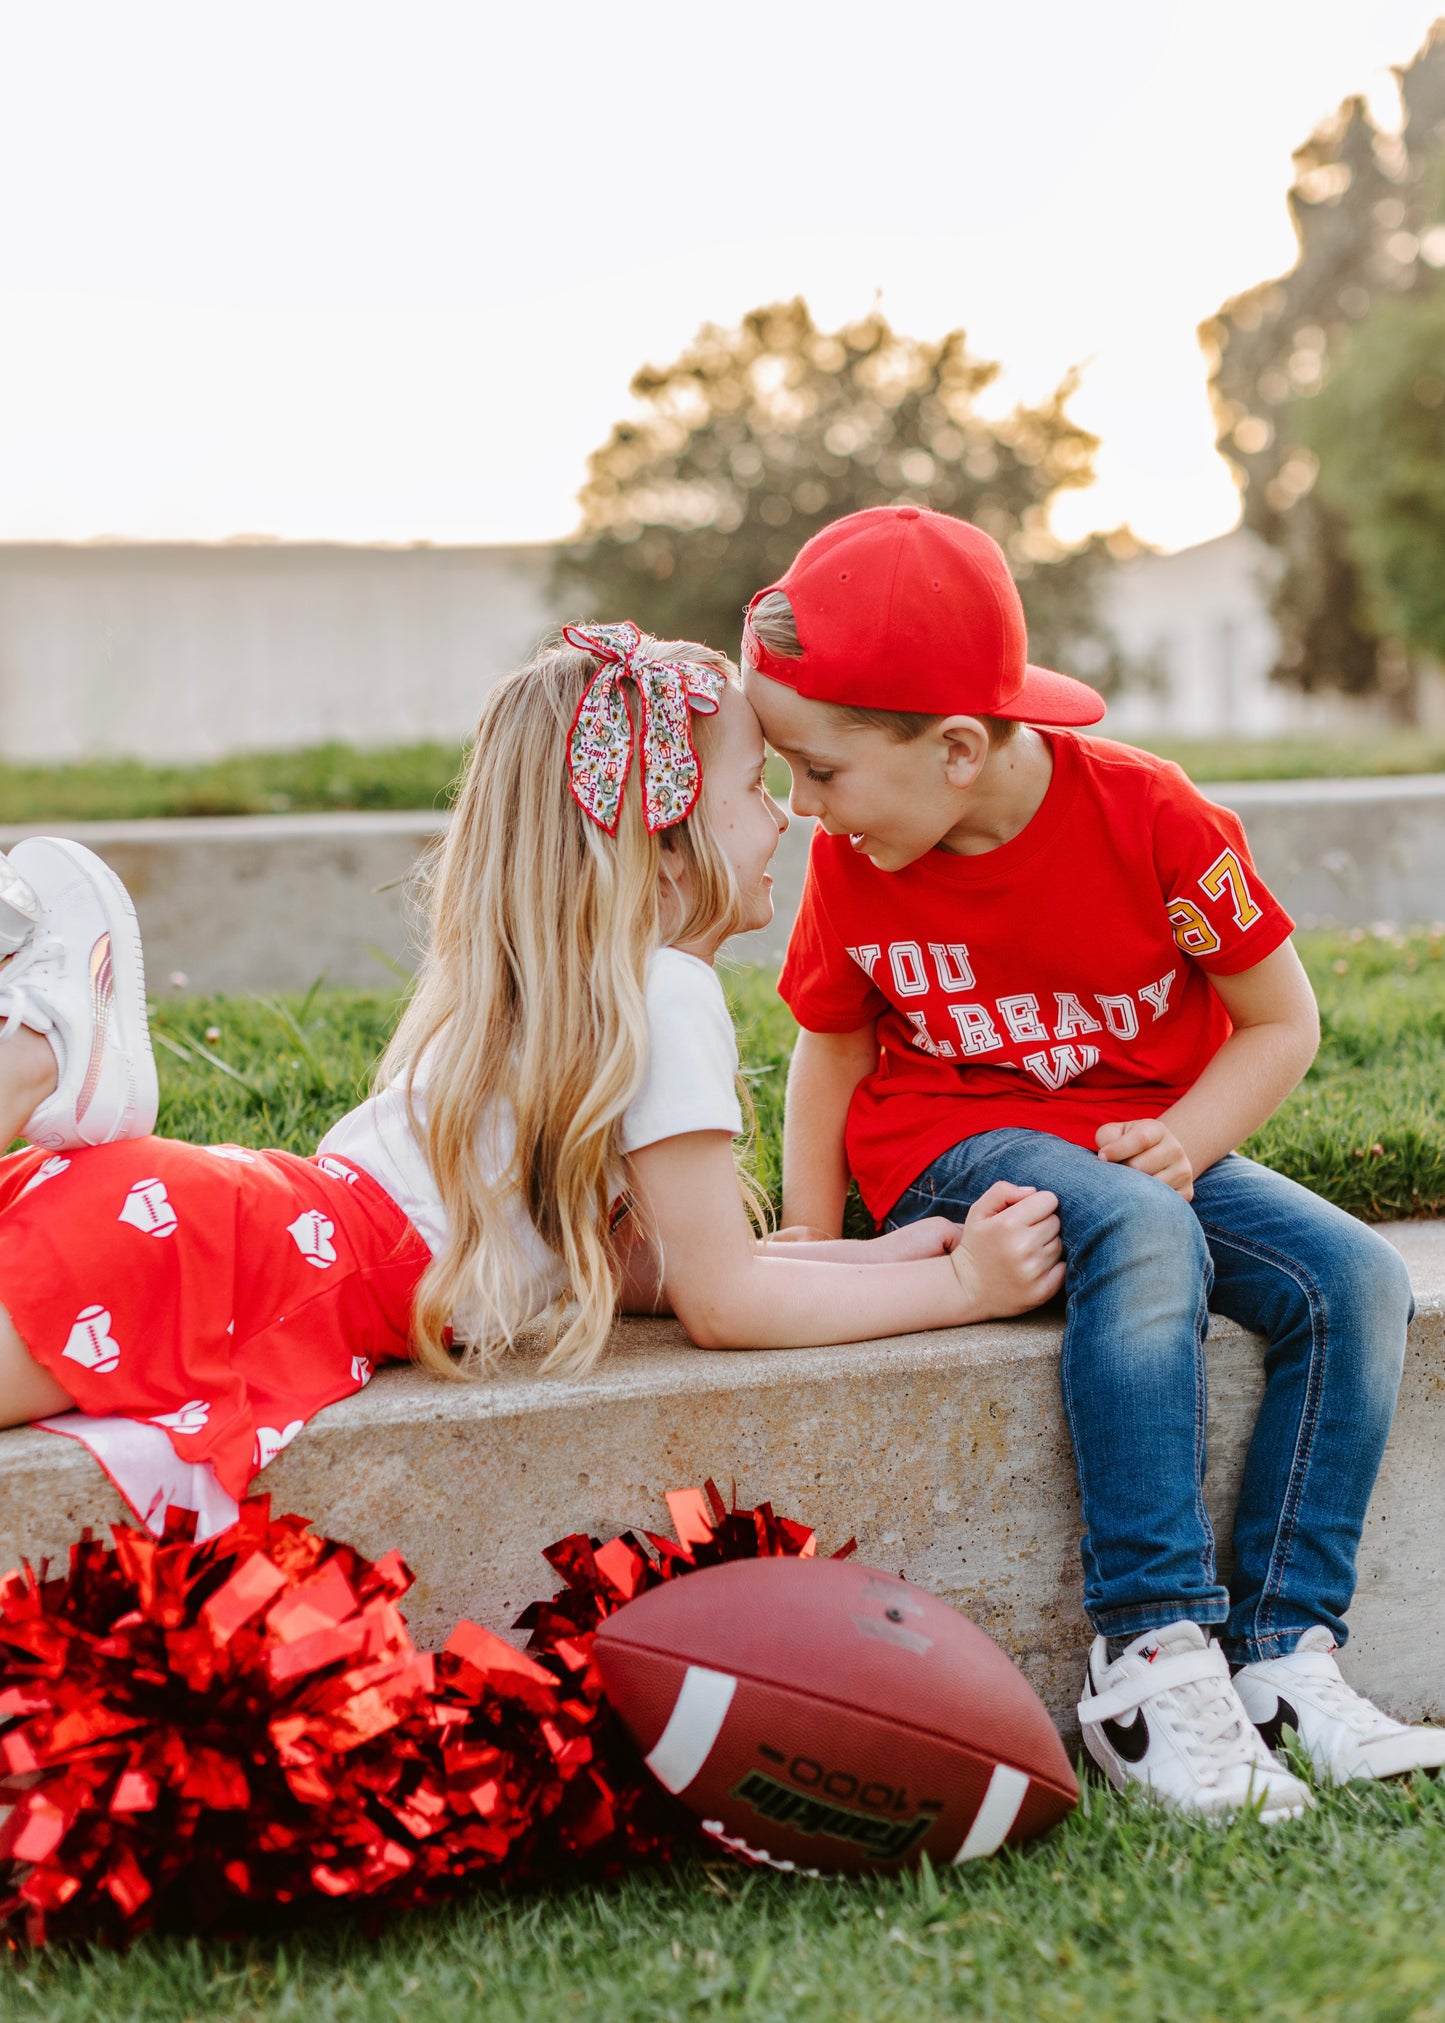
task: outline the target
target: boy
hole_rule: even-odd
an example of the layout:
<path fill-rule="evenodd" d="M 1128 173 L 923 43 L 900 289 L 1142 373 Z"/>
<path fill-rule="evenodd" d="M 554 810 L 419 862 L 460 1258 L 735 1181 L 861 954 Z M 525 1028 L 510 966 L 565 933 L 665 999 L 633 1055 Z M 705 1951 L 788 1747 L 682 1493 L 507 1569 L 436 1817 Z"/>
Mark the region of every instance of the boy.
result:
<path fill-rule="evenodd" d="M 1318 1042 L 1317 1012 L 1282 910 L 1256 876 L 1238 820 L 1204 799 L 1176 767 L 1125 746 L 1032 728 L 1096 723 L 1104 703 L 1082 683 L 1026 664 L 1024 614 L 1000 550 L 976 527 L 905 504 L 851 515 L 813 537 L 780 583 L 753 599 L 744 636 L 745 686 L 769 740 L 792 767 L 794 810 L 819 822 L 779 989 L 802 1027 L 788 1085 L 784 1220 L 838 1234 L 850 1168 L 872 1215 L 889 1228 L 938 1212 L 958 1217 L 996 1179 L 1056 1193 L 1068 1268 L 1061 1386 L 1081 1483 L 1085 1609 L 1096 1632 L 1079 1711 L 1087 1748 L 1117 1788 L 1139 1783 L 1182 1811 L 1223 1817 L 1248 1804 L 1269 1821 L 1302 1813 L 1311 1795 L 1270 1750 L 1289 1725 L 1322 1779 L 1379 1778 L 1445 1763 L 1445 1731 L 1395 1723 L 1343 1682 L 1336 1664 L 1361 1528 L 1394 1408 L 1412 1299 L 1401 1259 L 1352 1217 L 1234 1152 L 1305 1074 Z M 1267 1334 L 1266 1385 L 1236 1512 L 1233 1594 L 1219 1582 L 1203 1495 L 1207 1305 Z"/>

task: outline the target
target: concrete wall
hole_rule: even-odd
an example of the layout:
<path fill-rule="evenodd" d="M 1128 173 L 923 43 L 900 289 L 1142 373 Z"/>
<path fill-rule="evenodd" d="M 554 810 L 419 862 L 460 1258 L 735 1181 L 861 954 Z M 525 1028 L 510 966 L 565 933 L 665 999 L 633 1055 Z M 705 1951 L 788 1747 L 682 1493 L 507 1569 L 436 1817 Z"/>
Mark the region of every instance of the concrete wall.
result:
<path fill-rule="evenodd" d="M 438 1645 L 463 1614 L 500 1630 L 555 1583 L 539 1549 L 573 1530 L 607 1536 L 631 1525 L 669 1532 L 663 1492 L 714 1478 L 816 1525 L 825 1552 L 856 1534 L 863 1561 L 906 1575 L 968 1613 L 1019 1662 L 1066 1733 L 1072 1733 L 1089 1632 L 1080 1611 L 1079 1497 L 1058 1385 L 1059 1320 L 1048 1315 L 876 1342 L 790 1351 L 696 1351 L 672 1322 L 625 1322 L 600 1366 L 584 1380 L 543 1379 L 523 1356 L 490 1383 L 456 1388 L 406 1369 L 383 1370 L 365 1391 L 323 1412 L 260 1478 L 279 1509 L 298 1511 L 371 1554 L 398 1546 L 419 1577 L 405 1610 L 422 1645 Z M 1413 1718 L 1445 1710 L 1445 1562 L 1440 1551 L 1440 1457 L 1445 1429 L 1445 1229 L 1430 1223 L 1385 1229 L 1407 1258 L 1417 1296 L 1401 1402 L 1362 1544 L 1346 1674 L 1396 1712 Z M 63 1552 L 82 1527 L 121 1519 L 125 1510 L 90 1455 L 73 1441 L 30 1428 L 0 1432 L 0 1567 Z M 1227 1569 L 1229 1525 L 1261 1388 L 1262 1341 L 1226 1321 L 1213 1322 L 1209 1345 L 1209 1500 Z"/>
<path fill-rule="evenodd" d="M 445 827 L 445 816 L 423 812 L 196 819 L 54 826 L 85 841 L 111 863 L 135 896 L 146 944 L 147 969 L 153 995 L 178 971 L 199 991 L 304 990 L 323 972 L 331 983 L 385 987 L 393 964 L 410 960 L 405 881 L 416 861 Z M 1445 777 L 1213 786 L 1209 793 L 1243 815 L 1263 876 L 1302 926 L 1430 923 L 1445 916 Z M 774 863 L 775 919 L 770 927 L 730 943 L 731 958 L 745 962 L 780 962 L 800 896 L 812 824 L 793 821 Z M 46 825 L 0 829 L 0 849 Z"/>
<path fill-rule="evenodd" d="M 337 739 L 364 744 L 459 738 L 471 729 L 484 688 L 528 651 L 551 622 L 546 587 L 552 552 L 548 547 L 364 547 L 240 542 L 225 544 L 0 544 L 0 758 L 44 762 L 114 754 L 179 761 Z M 1105 591 L 1106 612 L 1131 657 L 1158 665 L 1161 686 L 1123 694 L 1110 712 L 1113 735 L 1262 735 L 1377 724 L 1379 709 L 1300 695 L 1268 680 L 1279 646 L 1263 581 L 1275 558 L 1254 537 L 1240 531 L 1171 556 L 1145 555 L 1119 567 Z"/>
<path fill-rule="evenodd" d="M 1309 696 L 1271 680 L 1281 641 L 1268 605 L 1270 580 L 1280 567 L 1277 554 L 1243 528 L 1174 554 L 1144 554 L 1120 565 L 1104 588 L 1103 612 L 1135 665 L 1154 667 L 1157 683 L 1124 691 L 1109 707 L 1108 734 L 1124 739 L 1328 734 L 1390 727 L 1387 714 L 1378 702 L 1359 703 L 1331 694 Z"/>
<path fill-rule="evenodd" d="M 549 547 L 391 548 L 236 543 L 230 544 L 0 544 L 0 759 L 42 762 L 127 754 L 158 762 L 203 759 L 241 750 L 279 749 L 337 739 L 365 745 L 460 739 L 473 728 L 484 689 L 528 653 L 550 623 L 545 589 L 552 551 Z"/>

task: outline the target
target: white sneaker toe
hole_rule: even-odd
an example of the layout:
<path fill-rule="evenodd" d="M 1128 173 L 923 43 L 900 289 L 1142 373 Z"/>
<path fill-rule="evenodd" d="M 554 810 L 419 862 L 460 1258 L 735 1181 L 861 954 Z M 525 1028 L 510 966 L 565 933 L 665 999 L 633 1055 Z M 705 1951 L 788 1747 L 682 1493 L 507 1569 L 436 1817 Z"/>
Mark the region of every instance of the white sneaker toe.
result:
<path fill-rule="evenodd" d="M 1309 1629 L 1291 1654 L 1245 1666 L 1234 1677 L 1240 1700 L 1268 1743 L 1276 1745 L 1286 1729 L 1294 1730 L 1319 1779 L 1332 1783 L 1386 1779 L 1445 1767 L 1445 1728 L 1401 1723 L 1386 1714 L 1344 1680 L 1337 1665 L 1332 1637 L 1321 1625 Z"/>

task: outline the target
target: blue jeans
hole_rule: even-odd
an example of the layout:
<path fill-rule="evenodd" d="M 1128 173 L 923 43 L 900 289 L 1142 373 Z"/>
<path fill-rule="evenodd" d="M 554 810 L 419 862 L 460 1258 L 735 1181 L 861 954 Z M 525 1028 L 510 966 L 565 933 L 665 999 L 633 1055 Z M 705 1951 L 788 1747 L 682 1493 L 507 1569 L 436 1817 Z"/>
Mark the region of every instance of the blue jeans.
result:
<path fill-rule="evenodd" d="M 894 1228 L 938 1212 L 959 1218 L 998 1179 L 1057 1193 L 1067 1269 L 1061 1383 L 1083 1500 L 1085 1609 L 1097 1632 L 1128 1638 L 1182 1619 L 1219 1626 L 1226 1652 L 1235 1662 L 1283 1655 L 1316 1623 L 1343 1645 L 1360 1532 L 1392 1419 L 1413 1302 L 1400 1256 L 1371 1229 L 1285 1178 L 1231 1153 L 1196 1179 L 1192 1204 L 1159 1181 L 1048 1134 L 1008 1127 L 966 1139 L 938 1158 L 899 1198 L 885 1224 Z M 1232 1591 L 1218 1581 L 1213 1533 L 1204 1502 L 1206 1375 L 1203 1347 L 1210 1307 L 1267 1337 L 1264 1396 L 1251 1439 L 1235 1519 Z"/>

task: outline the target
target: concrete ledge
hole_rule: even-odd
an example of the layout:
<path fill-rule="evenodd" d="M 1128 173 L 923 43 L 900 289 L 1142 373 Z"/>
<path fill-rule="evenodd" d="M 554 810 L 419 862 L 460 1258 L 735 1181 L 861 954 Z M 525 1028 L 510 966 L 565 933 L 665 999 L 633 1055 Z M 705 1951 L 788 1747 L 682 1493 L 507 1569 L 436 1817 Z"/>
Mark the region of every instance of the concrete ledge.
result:
<path fill-rule="evenodd" d="M 180 972 L 193 992 L 305 991 L 324 973 L 329 983 L 385 990 L 397 984 L 391 963 L 410 969 L 404 886 L 418 859 L 445 829 L 445 814 L 421 811 L 15 825 L 0 828 L 0 851 L 29 834 L 52 833 L 73 837 L 97 852 L 122 877 L 135 902 L 145 944 L 147 982 L 152 998 L 166 994 L 171 973 Z"/>
<path fill-rule="evenodd" d="M 486 1386 L 450 1387 L 401 1368 L 381 1373 L 366 1392 L 323 1413 L 260 1479 L 276 1500 L 373 1553 L 398 1545 L 420 1577 L 407 1611 L 421 1643 L 437 1644 L 464 1613 L 499 1628 L 551 1585 L 541 1546 L 575 1529 L 607 1535 L 630 1524 L 666 1530 L 665 1490 L 736 1473 L 739 1492 L 814 1522 L 826 1551 L 855 1531 L 865 1560 L 904 1573 L 969 1613 L 1016 1657 L 1066 1731 L 1071 1730 L 1087 1634 L 1079 1609 L 1079 1500 L 1057 1383 L 1058 1321 L 1050 1318 L 794 1352 L 699 1352 L 672 1322 L 626 1322 L 599 1371 L 581 1383 L 542 1379 L 523 1361 Z M 1384 1229 L 1410 1265 L 1418 1303 L 1397 1422 L 1365 1529 L 1349 1676 L 1396 1712 L 1412 1717 L 1445 1709 L 1445 1565 L 1440 1548 L 1445 1420 L 1445 1224 L 1398 1224 Z M 105 1525 L 125 1512 L 96 1465 L 76 1443 L 27 1428 L 0 1433 L 0 1565 L 63 1552 L 84 1524 Z M 1210 1338 L 1209 1503 L 1224 1542 L 1261 1387 L 1260 1340 L 1220 1319 Z"/>
<path fill-rule="evenodd" d="M 385 987 L 388 962 L 410 966 L 402 886 L 419 855 L 445 830 L 443 812 L 419 811 L 0 826 L 0 849 L 46 828 L 80 839 L 111 863 L 135 896 L 147 950 L 148 976 L 157 991 L 179 970 L 197 991 L 306 990 L 322 971 L 335 984 Z M 1208 793 L 1243 816 L 1257 862 L 1274 892 L 1302 925 L 1431 922 L 1445 909 L 1445 774 L 1404 778 L 1213 785 Z M 770 927 L 731 942 L 731 960 L 779 962 L 799 903 L 812 823 L 794 820 L 774 864 L 776 916 Z"/>

